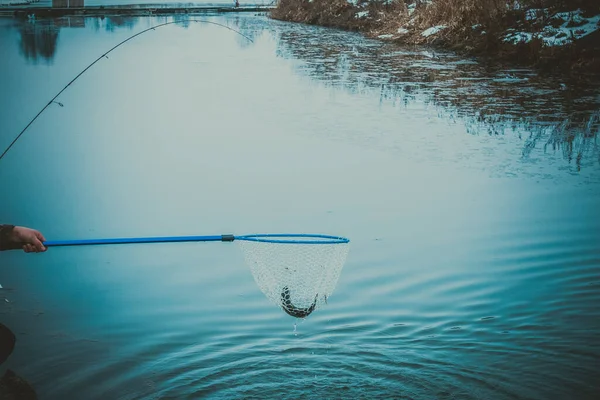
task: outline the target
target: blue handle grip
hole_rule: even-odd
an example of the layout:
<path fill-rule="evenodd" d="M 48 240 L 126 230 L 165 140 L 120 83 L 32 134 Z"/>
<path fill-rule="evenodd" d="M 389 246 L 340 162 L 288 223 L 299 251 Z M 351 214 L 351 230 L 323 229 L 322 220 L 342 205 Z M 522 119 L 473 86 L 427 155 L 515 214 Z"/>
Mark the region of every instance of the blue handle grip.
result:
<path fill-rule="evenodd" d="M 144 243 L 154 243 L 177 242 L 188 242 L 211 241 L 232 241 L 236 238 L 232 235 L 215 235 L 211 236 L 187 236 L 165 237 L 152 237 L 130 238 L 89 239 L 77 240 L 49 241 L 43 242 L 44 246 L 48 247 L 63 246 L 90 245 L 115 244 Z"/>

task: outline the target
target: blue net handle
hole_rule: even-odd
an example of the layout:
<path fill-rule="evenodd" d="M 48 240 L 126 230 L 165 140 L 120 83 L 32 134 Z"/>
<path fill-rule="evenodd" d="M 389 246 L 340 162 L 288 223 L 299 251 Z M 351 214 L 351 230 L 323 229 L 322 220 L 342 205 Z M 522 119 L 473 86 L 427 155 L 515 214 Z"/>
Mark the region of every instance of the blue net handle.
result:
<path fill-rule="evenodd" d="M 44 246 L 49 247 L 66 246 L 89 245 L 123 244 L 144 243 L 190 242 L 216 241 L 229 242 L 236 240 L 269 243 L 294 244 L 341 244 L 348 243 L 349 239 L 343 237 L 317 234 L 257 234 L 237 236 L 229 235 L 193 236 L 150 237 L 90 239 L 74 240 L 63 240 L 47 241 L 43 242 Z"/>

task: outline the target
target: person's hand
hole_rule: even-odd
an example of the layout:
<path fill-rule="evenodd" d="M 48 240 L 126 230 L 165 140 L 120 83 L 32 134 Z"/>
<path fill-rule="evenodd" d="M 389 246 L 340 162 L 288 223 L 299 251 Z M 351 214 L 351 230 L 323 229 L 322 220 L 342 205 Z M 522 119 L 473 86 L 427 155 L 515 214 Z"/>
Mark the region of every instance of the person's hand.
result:
<path fill-rule="evenodd" d="M 11 240 L 16 243 L 19 243 L 23 245 L 23 249 L 26 253 L 35 252 L 44 252 L 48 249 L 41 243 L 46 240 L 42 234 L 38 231 L 33 229 L 28 228 L 19 226 L 15 226 L 11 234 Z"/>

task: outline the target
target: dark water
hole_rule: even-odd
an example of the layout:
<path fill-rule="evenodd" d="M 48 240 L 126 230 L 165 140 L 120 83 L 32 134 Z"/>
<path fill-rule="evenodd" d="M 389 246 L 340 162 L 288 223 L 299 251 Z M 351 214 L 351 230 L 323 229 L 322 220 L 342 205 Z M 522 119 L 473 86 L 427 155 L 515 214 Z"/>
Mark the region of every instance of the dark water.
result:
<path fill-rule="evenodd" d="M 31 381 L 42 399 L 262 398 L 356 398 L 597 399 L 600 389 L 600 153 L 598 147 L 598 84 L 577 84 L 519 69 L 501 69 L 421 48 L 398 48 L 348 33 L 271 21 L 259 15 L 201 16 L 240 30 L 255 42 L 217 26 L 197 23 L 171 25 L 135 38 L 78 79 L 33 125 L 0 163 L 0 221 L 39 228 L 49 240 L 99 237 L 274 232 L 316 232 L 347 236 L 353 241 L 349 257 L 329 304 L 299 323 L 265 299 L 235 244 L 203 243 L 54 248 L 44 254 L 0 253 L 0 319 L 17 333 L 17 348 L 5 366 Z M 30 23 L 0 19 L 0 149 L 4 149 L 46 102 L 96 57 L 130 35 L 168 19 L 67 19 Z"/>

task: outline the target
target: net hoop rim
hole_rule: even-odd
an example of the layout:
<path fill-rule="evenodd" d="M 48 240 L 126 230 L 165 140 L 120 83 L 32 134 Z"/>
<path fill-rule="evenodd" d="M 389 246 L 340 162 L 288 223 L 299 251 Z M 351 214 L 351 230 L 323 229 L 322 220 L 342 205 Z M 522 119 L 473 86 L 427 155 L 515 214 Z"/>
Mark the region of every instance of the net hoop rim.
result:
<path fill-rule="evenodd" d="M 292 244 L 346 244 L 350 242 L 350 239 L 344 237 L 319 234 L 254 234 L 250 235 L 236 236 L 234 240 L 240 240 L 256 242 L 269 243 Z"/>

